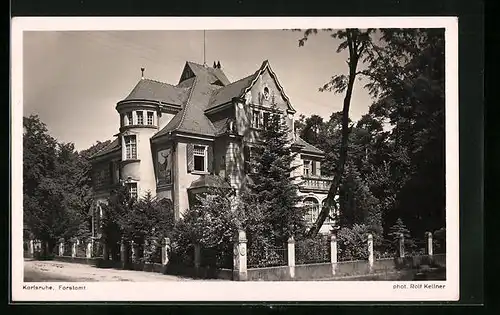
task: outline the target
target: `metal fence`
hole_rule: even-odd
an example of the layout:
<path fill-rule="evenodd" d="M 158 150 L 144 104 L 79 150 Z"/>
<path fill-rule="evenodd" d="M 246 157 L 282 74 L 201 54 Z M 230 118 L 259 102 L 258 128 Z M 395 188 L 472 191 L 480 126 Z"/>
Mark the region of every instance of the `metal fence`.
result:
<path fill-rule="evenodd" d="M 375 259 L 383 259 L 396 257 L 397 253 L 397 242 L 395 241 L 391 241 L 386 239 L 382 239 L 382 240 L 374 244 L 374 255 Z"/>
<path fill-rule="evenodd" d="M 320 263 L 329 262 L 331 261 L 331 243 L 329 237 L 319 237 L 315 239 L 310 239 L 298 240 L 295 244 L 295 252 L 296 264 Z"/>
<path fill-rule="evenodd" d="M 247 268 L 261 268 L 266 267 L 285 266 L 288 264 L 287 259 L 287 246 L 279 247 L 267 246 L 258 251 L 249 251 L 248 256 Z"/>
<path fill-rule="evenodd" d="M 212 248 L 204 248 L 202 247 L 200 251 L 200 266 L 203 267 L 230 269 L 234 268 L 233 267 L 233 259 L 232 250 L 230 247 L 224 248 L 210 247 Z"/>

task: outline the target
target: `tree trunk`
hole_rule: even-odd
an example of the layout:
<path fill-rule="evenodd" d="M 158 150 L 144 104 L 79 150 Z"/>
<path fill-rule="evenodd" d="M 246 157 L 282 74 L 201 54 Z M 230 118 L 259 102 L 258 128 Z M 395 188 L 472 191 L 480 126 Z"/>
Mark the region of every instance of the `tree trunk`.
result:
<path fill-rule="evenodd" d="M 345 98 L 343 102 L 342 121 L 342 132 L 341 143 L 338 167 L 336 169 L 333 181 L 329 189 L 327 197 L 317 219 L 311 228 L 307 233 L 309 237 L 313 237 L 317 235 L 324 222 L 329 215 L 330 209 L 334 208 L 335 204 L 334 198 L 337 194 L 341 181 L 344 172 L 345 164 L 347 158 L 348 138 L 350 130 L 348 125 L 349 121 L 349 111 L 353 88 L 355 80 L 358 59 L 350 50 L 349 75 Z"/>

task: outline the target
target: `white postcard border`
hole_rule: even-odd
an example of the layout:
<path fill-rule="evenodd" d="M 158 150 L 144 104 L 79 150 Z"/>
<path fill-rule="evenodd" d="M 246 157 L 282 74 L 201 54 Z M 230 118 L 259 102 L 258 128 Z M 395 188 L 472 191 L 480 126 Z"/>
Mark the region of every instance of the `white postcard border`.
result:
<path fill-rule="evenodd" d="M 11 146 L 11 194 L 11 249 L 11 292 L 13 302 L 30 301 L 243 301 L 455 301 L 459 299 L 459 194 L 458 97 L 458 17 L 324 17 L 275 17 L 223 17 L 178 17 L 174 18 L 154 17 L 149 18 L 131 17 L 18 17 L 11 20 L 11 125 L 12 131 Z M 23 283 L 23 276 L 22 153 L 23 81 L 23 31 L 118 30 L 146 30 L 239 29 L 344 28 L 445 28 L 446 92 L 446 180 L 447 264 L 446 281 L 405 282 L 401 281 L 315 281 L 241 282 L 212 280 L 208 281 L 183 281 L 140 283 L 121 282 L 49 283 Z M 394 289 L 394 285 L 427 284 L 445 284 L 444 289 Z M 58 290 L 60 285 L 84 285 L 87 289 L 78 291 Z M 54 290 L 25 290 L 23 285 L 53 286 Z"/>

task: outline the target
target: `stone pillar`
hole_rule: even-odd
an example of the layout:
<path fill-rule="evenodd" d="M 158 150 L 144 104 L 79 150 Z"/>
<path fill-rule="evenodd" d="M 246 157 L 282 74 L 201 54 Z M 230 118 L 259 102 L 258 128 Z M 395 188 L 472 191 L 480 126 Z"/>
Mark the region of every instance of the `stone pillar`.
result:
<path fill-rule="evenodd" d="M 373 272 L 374 257 L 373 248 L 373 238 L 372 234 L 368 234 L 368 255 L 369 271 L 370 273 Z"/>
<path fill-rule="evenodd" d="M 59 244 L 59 256 L 64 256 L 65 250 L 65 245 L 64 241 L 61 241 Z"/>
<path fill-rule="evenodd" d="M 144 263 L 149 263 L 150 261 L 150 256 L 148 252 L 148 246 L 150 246 L 150 245 L 147 240 L 144 240 L 143 249 L 143 259 Z"/>
<path fill-rule="evenodd" d="M 432 258 L 433 254 L 433 237 L 432 232 L 427 232 L 427 253 L 430 258 Z"/>
<path fill-rule="evenodd" d="M 194 266 L 197 271 L 197 273 L 199 269 L 201 264 L 201 245 L 199 244 L 194 244 Z"/>
<path fill-rule="evenodd" d="M 125 268 L 126 263 L 127 265 L 128 259 L 126 241 L 123 239 L 121 239 L 120 246 L 120 258 L 122 263 L 122 267 Z"/>
<path fill-rule="evenodd" d="M 92 241 L 88 241 L 86 245 L 86 258 L 92 258 L 93 246 L 91 245 L 93 245 Z"/>
<path fill-rule="evenodd" d="M 138 245 L 133 241 L 131 241 L 132 260 L 132 263 L 136 263 L 138 259 Z"/>
<path fill-rule="evenodd" d="M 335 234 L 332 234 L 331 237 L 330 247 L 331 255 L 332 273 L 334 275 L 336 274 L 337 262 L 337 255 L 338 257 L 337 250 L 337 239 Z"/>
<path fill-rule="evenodd" d="M 404 248 L 404 234 L 402 233 L 400 233 L 399 240 L 399 254 L 400 258 L 404 258 L 405 257 Z"/>
<path fill-rule="evenodd" d="M 169 261 L 170 245 L 170 239 L 168 238 L 164 238 L 162 244 L 162 265 L 166 266 L 167 265 Z"/>
<path fill-rule="evenodd" d="M 295 242 L 293 236 L 291 236 L 288 240 L 287 254 L 287 258 L 289 269 L 289 274 L 292 279 L 295 277 Z"/>
<path fill-rule="evenodd" d="M 239 230 L 234 243 L 233 252 L 233 280 L 244 281 L 248 280 L 247 267 L 247 243 L 246 234 L 244 230 Z"/>
<path fill-rule="evenodd" d="M 77 243 L 75 240 L 72 244 L 72 257 L 76 257 L 77 255 Z"/>
<path fill-rule="evenodd" d="M 29 253 L 30 257 L 34 257 L 34 251 L 35 253 L 34 244 L 34 240 L 30 240 L 29 243 Z"/>
<path fill-rule="evenodd" d="M 107 245 L 104 241 L 102 244 L 102 246 L 103 260 L 109 260 L 108 246 Z"/>

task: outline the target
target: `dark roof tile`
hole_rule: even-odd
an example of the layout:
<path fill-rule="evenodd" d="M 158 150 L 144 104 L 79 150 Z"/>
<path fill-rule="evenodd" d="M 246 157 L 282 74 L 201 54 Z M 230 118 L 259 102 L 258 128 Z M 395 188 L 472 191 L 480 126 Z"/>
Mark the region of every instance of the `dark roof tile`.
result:
<path fill-rule="evenodd" d="M 216 69 L 212 67 L 206 67 L 200 64 L 199 64 L 192 62 L 187 62 L 187 64 L 191 69 L 195 75 L 195 76 L 199 77 L 200 76 L 206 76 L 208 80 L 208 83 L 212 84 L 218 80 L 225 85 L 231 84 L 230 83 L 230 82 L 224 73 L 221 69 Z"/>
<path fill-rule="evenodd" d="M 153 138 L 158 138 L 170 132 L 177 131 L 212 136 L 216 136 L 216 131 L 211 121 L 205 116 L 204 111 L 212 94 L 218 87 L 211 85 L 207 80 L 207 76 L 203 75 L 195 77 L 184 109 L 175 116 L 172 119 L 165 127 L 153 136 Z"/>
<path fill-rule="evenodd" d="M 234 82 L 219 89 L 215 91 L 211 98 L 207 107 L 207 110 L 229 102 L 235 97 L 240 97 L 243 93 L 246 88 L 250 85 L 257 75 L 258 71 L 253 74 Z"/>
<path fill-rule="evenodd" d="M 316 154 L 320 154 L 320 155 L 324 154 L 324 151 L 321 150 L 310 144 L 297 135 L 296 134 L 296 138 L 294 144 L 299 146 L 302 147 L 301 150 L 301 152 L 306 152 Z"/>
<path fill-rule="evenodd" d="M 121 143 L 119 140 L 119 138 L 114 139 L 109 145 L 105 147 L 101 150 L 97 152 L 97 153 L 90 157 L 91 159 L 105 155 L 116 151 L 121 148 Z"/>
<path fill-rule="evenodd" d="M 159 101 L 164 103 L 177 105 L 182 106 L 185 102 L 189 93 L 189 88 L 183 87 L 178 87 L 165 83 L 149 79 L 141 79 L 134 88 L 131 92 L 124 100 L 146 100 Z"/>

